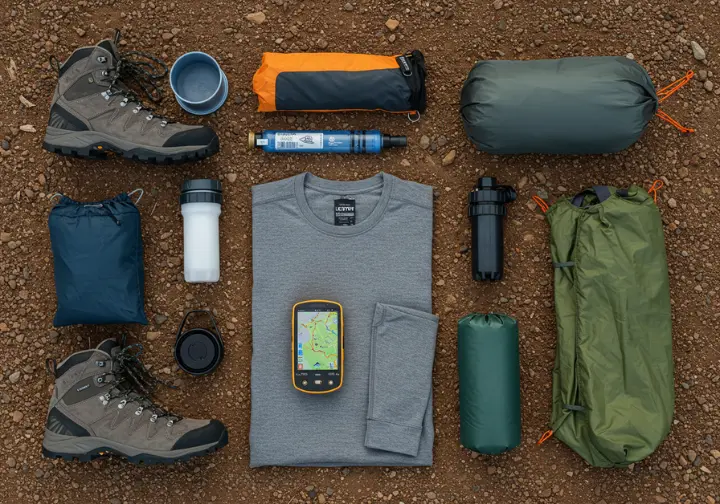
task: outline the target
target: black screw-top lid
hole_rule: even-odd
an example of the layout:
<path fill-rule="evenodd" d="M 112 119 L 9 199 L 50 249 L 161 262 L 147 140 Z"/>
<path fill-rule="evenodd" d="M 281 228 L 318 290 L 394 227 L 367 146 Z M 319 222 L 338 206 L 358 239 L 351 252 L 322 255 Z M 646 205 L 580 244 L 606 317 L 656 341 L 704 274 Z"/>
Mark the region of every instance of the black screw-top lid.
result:
<path fill-rule="evenodd" d="M 180 368 L 193 375 L 203 375 L 208 374 L 216 369 L 223 357 L 224 353 L 224 346 L 221 337 L 217 334 L 209 330 L 201 328 L 195 328 L 189 330 L 178 337 L 174 350 L 176 360 Z"/>
<path fill-rule="evenodd" d="M 184 181 L 182 187 L 180 197 L 180 204 L 200 202 L 205 202 L 222 204 L 222 186 L 220 180 L 206 179 L 194 179 Z"/>

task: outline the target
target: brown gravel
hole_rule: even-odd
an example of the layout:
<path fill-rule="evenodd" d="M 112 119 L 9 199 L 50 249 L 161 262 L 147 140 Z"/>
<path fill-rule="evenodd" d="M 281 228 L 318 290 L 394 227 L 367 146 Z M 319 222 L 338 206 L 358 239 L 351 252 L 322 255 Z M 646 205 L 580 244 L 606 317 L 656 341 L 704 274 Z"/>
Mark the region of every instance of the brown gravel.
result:
<path fill-rule="evenodd" d="M 699 504 L 720 502 L 720 348 L 719 257 L 720 87 L 704 84 L 717 79 L 720 18 L 719 1 L 611 0 L 588 2 L 537 0 L 352 1 L 284 0 L 245 1 L 7 0 L 0 5 L 0 164 L 0 500 L 9 504 L 36 502 L 164 503 L 217 502 L 433 502 L 613 504 L 679 502 Z M 434 269 L 435 312 L 442 316 L 434 372 L 436 444 L 433 468 L 248 469 L 251 262 L 250 186 L 305 171 L 337 179 L 365 178 L 380 170 L 436 186 Z M 554 439 L 537 449 L 534 444 L 548 422 L 555 333 L 546 223 L 529 202 L 532 194 L 546 193 L 551 200 L 597 183 L 649 185 L 657 177 L 666 181 L 658 203 L 664 216 L 672 287 L 677 395 L 675 425 L 667 441 L 648 459 L 625 470 L 595 470 Z M 51 323 L 54 310 L 53 271 L 47 227 L 48 195 L 60 191 L 78 199 L 98 200 L 139 187 L 146 189 L 141 207 L 145 248 L 146 306 L 151 326 L 122 328 L 147 345 L 147 363 L 174 375 L 181 390 L 164 394 L 167 404 L 189 416 L 213 415 L 230 427 L 230 445 L 216 455 L 175 466 L 142 468 L 112 458 L 85 464 L 43 460 L 40 448 L 51 382 L 42 369 L 45 357 L 61 357 L 120 332 L 120 327 L 77 327 L 55 331 Z M 485 58 L 534 58 L 628 53 L 647 68 L 657 85 L 669 83 L 691 68 L 705 72 L 666 104 L 667 112 L 699 132 L 688 138 L 655 120 L 640 143 L 617 155 L 589 157 L 520 156 L 499 158 L 475 152 L 465 138 L 457 112 L 460 86 L 475 60 Z M 205 50 L 218 58 L 231 83 L 231 97 L 214 118 L 198 119 L 184 116 L 171 97 L 164 102 L 163 111 L 186 120 L 211 123 L 221 134 L 222 153 L 200 164 L 171 167 L 136 165 L 122 160 L 88 161 L 56 157 L 40 149 L 55 77 L 46 62 L 51 53 L 65 59 L 76 46 L 97 43 L 113 26 L 123 30 L 128 49 L 151 51 L 171 62 L 186 50 Z M 420 122 L 411 124 L 403 117 L 377 114 L 263 115 L 256 113 L 250 82 L 263 50 L 316 50 L 393 54 L 419 47 L 428 61 L 429 109 Z M 468 311 L 505 311 L 520 318 L 524 437 L 521 447 L 501 457 L 477 456 L 459 446 L 455 324 Z M 187 285 L 182 280 L 182 229 L 177 197 L 182 179 L 201 176 L 225 178 L 226 202 L 222 219 L 222 282 L 211 286 Z M 480 174 L 491 174 L 520 190 L 507 222 L 505 281 L 493 285 L 473 283 L 469 273 L 469 227 L 465 212 L 466 195 Z M 376 128 L 409 137 L 411 147 L 376 156 L 273 156 L 245 150 L 247 130 L 287 128 Z M 185 309 L 207 306 L 216 309 L 227 343 L 226 361 L 212 378 L 190 379 L 171 366 L 172 334 Z M 706 53 L 704 63 L 693 57 L 692 40 Z"/>

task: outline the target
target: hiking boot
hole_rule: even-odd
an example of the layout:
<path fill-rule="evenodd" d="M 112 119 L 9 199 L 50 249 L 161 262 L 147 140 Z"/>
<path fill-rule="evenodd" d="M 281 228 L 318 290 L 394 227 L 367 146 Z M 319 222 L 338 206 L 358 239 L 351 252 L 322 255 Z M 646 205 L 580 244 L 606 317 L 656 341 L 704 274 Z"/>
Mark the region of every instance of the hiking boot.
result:
<path fill-rule="evenodd" d="M 170 163 L 202 159 L 219 151 L 219 138 L 210 127 L 181 124 L 155 114 L 141 103 L 141 99 L 129 86 L 134 85 L 153 102 L 161 101 L 162 93 L 157 81 L 167 75 L 167 66 L 154 56 L 136 51 L 120 53 L 117 47 L 120 36 L 118 31 L 115 38 L 103 40 L 96 46 L 78 48 L 63 64 L 55 63 L 59 76 L 50 111 L 50 117 L 43 145 L 47 151 L 80 157 L 103 158 L 109 153 L 121 154 L 127 158 L 156 163 Z"/>
<path fill-rule="evenodd" d="M 139 464 L 171 463 L 212 452 L 228 444 L 228 434 L 224 425 L 216 420 L 197 420 L 181 417 L 165 410 L 153 403 L 150 396 L 156 384 L 161 382 L 151 376 L 138 358 L 142 351 L 142 345 L 120 345 L 113 339 L 104 340 L 97 348 L 74 353 L 58 365 L 52 360 L 48 368 L 55 377 L 55 385 L 50 404 L 42 447 L 44 457 L 90 461 L 102 455 L 115 454 Z"/>

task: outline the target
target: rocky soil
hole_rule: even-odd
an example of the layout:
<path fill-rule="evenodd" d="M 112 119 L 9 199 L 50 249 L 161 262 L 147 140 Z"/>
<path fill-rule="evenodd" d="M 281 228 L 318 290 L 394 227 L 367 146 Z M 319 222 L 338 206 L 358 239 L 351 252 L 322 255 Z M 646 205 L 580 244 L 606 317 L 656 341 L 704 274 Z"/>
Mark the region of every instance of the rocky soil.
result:
<path fill-rule="evenodd" d="M 591 2 L 540 0 L 321 1 L 315 0 L 197 1 L 79 0 L 4 0 L 0 5 L 0 375 L 0 489 L 2 502 L 174 503 L 207 502 L 583 503 L 602 504 L 679 502 L 713 504 L 720 501 L 720 301 L 719 296 L 720 172 L 720 3 L 716 0 L 599 0 Z M 442 317 L 435 364 L 435 462 L 432 468 L 278 468 L 248 469 L 251 262 L 250 186 L 307 170 L 328 178 L 357 179 L 382 171 L 435 186 L 434 310 Z M 666 182 L 657 201 L 664 219 L 672 289 L 677 401 L 673 431 L 653 456 L 625 470 L 593 469 L 557 440 L 534 446 L 548 423 L 555 330 L 547 227 L 530 197 L 539 193 L 551 201 L 597 183 L 649 186 L 655 178 Z M 670 115 L 698 132 L 688 137 L 656 119 L 637 145 L 617 155 L 585 157 L 525 156 L 498 157 L 476 152 L 465 137 L 457 112 L 460 86 L 476 59 L 526 59 L 608 54 L 628 56 L 643 64 L 659 87 L 695 69 L 697 77 L 663 106 Z M 124 33 L 124 48 L 153 52 L 170 62 L 186 51 L 203 50 L 218 58 L 231 83 L 231 98 L 215 116 L 202 119 L 184 115 L 170 96 L 163 102 L 162 111 L 183 120 L 209 123 L 221 134 L 222 153 L 200 164 L 167 167 L 133 164 L 124 160 L 90 161 L 56 157 L 40 148 L 56 78 L 47 61 L 52 54 L 63 60 L 78 46 L 95 44 L 117 27 Z M 46 410 L 52 384 L 44 369 L 45 357 L 60 358 L 123 331 L 142 342 L 154 371 L 180 387 L 162 395 L 167 405 L 189 416 L 213 415 L 230 427 L 230 445 L 215 455 L 170 467 L 136 467 L 114 458 L 86 464 L 44 460 L 40 453 Z M 60 192 L 80 200 L 100 200 L 142 186 L 142 212 L 149 326 L 52 328 L 55 301 L 52 260 L 47 224 L 51 194 Z M 285 115 L 256 113 L 250 80 L 263 51 L 336 51 L 393 54 L 416 48 L 423 50 L 428 64 L 429 107 L 420 122 L 383 114 Z M 520 319 L 524 439 L 520 448 L 499 457 L 478 456 L 459 445 L 455 322 L 468 312 L 492 310 L 510 313 Z M 182 282 L 182 227 L 177 198 L 182 180 L 201 176 L 222 178 L 226 188 L 222 228 L 222 279 L 210 287 Z M 465 205 L 467 193 L 481 174 L 491 174 L 520 191 L 507 222 L 505 280 L 493 285 L 472 282 L 469 271 L 469 228 Z M 314 128 L 372 129 L 409 136 L 410 148 L 371 156 L 273 156 L 245 149 L 249 129 Z M 171 350 L 175 329 L 186 309 L 207 306 L 216 310 L 227 344 L 225 362 L 211 378 L 191 379 L 173 365 Z"/>

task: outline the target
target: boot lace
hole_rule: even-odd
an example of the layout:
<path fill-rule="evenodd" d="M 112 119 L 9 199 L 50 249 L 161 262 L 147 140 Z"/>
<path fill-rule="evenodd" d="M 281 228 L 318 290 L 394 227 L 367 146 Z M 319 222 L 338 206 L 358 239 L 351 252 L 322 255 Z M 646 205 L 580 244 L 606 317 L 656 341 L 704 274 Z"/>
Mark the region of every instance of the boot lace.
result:
<path fill-rule="evenodd" d="M 173 389 L 177 387 L 153 376 L 140 359 L 143 352 L 143 347 L 140 343 L 126 345 L 124 336 L 120 350 L 113 353 L 109 372 L 100 375 L 99 380 L 113 385 L 112 390 L 100 397 L 104 405 L 116 399 L 121 399 L 117 407 L 123 409 L 127 404 L 134 403 L 139 404 L 135 414 L 140 415 L 146 408 L 153 412 L 150 421 L 154 423 L 160 418 L 167 418 L 167 425 L 172 427 L 172 424 L 182 420 L 182 416 L 173 413 L 156 404 L 153 400 L 153 394 L 158 385 L 163 385 Z"/>
<path fill-rule="evenodd" d="M 163 128 L 170 120 L 166 117 L 155 113 L 153 109 L 143 103 L 140 95 L 131 89 L 131 85 L 135 85 L 152 103 L 159 103 L 163 97 L 163 91 L 160 82 L 168 73 L 168 67 L 163 60 L 149 53 L 138 51 L 128 51 L 117 54 L 114 64 L 103 71 L 103 76 L 107 77 L 108 89 L 104 94 L 107 99 L 116 95 L 123 95 L 121 106 L 125 106 L 129 103 L 135 103 L 137 113 L 144 109 L 149 112 L 147 120 L 157 118 L 161 120 Z M 118 48 L 121 37 L 120 31 L 116 30 L 114 38 L 114 46 Z"/>

